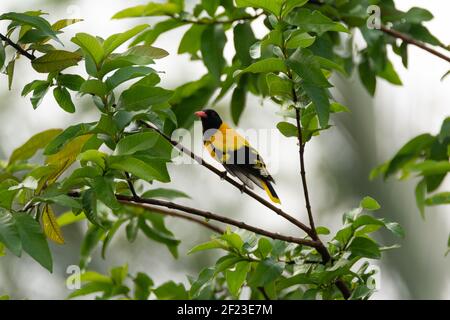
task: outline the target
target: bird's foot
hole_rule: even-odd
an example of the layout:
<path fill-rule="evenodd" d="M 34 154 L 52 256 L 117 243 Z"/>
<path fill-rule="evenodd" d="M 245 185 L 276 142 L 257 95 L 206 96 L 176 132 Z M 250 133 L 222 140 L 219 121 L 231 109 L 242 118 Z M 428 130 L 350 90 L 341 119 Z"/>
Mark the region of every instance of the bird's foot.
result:
<path fill-rule="evenodd" d="M 246 185 L 244 184 L 242 184 L 239 188 L 240 192 L 243 193 L 244 193 L 246 189 Z"/>

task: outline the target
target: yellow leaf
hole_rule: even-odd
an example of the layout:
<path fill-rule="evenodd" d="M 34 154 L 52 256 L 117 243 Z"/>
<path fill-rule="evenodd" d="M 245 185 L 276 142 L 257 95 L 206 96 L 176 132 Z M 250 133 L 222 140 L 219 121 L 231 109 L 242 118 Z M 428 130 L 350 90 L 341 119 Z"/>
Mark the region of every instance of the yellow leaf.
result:
<path fill-rule="evenodd" d="M 51 183 L 55 181 L 61 174 L 75 162 L 83 147 L 87 140 L 93 136 L 90 134 L 86 135 L 80 136 L 67 143 L 58 153 L 48 156 L 46 160 L 46 164 L 53 164 L 58 166 L 59 168 L 53 175 L 49 177 L 47 181 Z"/>
<path fill-rule="evenodd" d="M 48 238 L 56 243 L 60 244 L 64 244 L 65 243 L 63 235 L 61 230 L 58 224 L 54 213 L 51 207 L 52 206 L 46 205 L 44 208 L 42 219 L 44 232 L 45 234 Z"/>

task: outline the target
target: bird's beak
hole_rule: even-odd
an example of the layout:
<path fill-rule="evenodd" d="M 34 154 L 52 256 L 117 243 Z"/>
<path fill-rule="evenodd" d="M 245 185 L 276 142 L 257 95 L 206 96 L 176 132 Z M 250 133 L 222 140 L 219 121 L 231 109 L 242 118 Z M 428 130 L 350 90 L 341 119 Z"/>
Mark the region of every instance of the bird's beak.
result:
<path fill-rule="evenodd" d="M 199 111 L 194 113 L 197 117 L 202 118 L 206 118 L 207 116 L 207 114 L 203 111 Z"/>

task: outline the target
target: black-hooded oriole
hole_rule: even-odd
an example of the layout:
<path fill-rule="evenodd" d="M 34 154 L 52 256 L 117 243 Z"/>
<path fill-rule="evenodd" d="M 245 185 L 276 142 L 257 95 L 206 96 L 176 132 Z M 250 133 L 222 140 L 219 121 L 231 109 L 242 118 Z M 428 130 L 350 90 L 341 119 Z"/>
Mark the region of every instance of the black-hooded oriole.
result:
<path fill-rule="evenodd" d="M 203 130 L 203 142 L 205 147 L 212 157 L 223 165 L 227 172 L 241 180 L 243 184 L 253 190 L 254 183 L 259 187 L 265 190 L 271 200 L 276 203 L 280 203 L 280 200 L 273 187 L 274 180 L 269 173 L 263 160 L 256 150 L 250 145 L 248 141 L 237 132 L 226 124 L 220 117 L 216 111 L 209 109 L 194 113 L 201 119 Z"/>

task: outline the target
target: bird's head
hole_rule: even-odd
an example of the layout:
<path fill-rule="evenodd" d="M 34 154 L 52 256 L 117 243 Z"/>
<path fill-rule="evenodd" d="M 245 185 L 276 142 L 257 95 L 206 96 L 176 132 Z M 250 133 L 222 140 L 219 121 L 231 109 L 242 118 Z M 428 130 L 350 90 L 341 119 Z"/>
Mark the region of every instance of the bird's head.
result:
<path fill-rule="evenodd" d="M 218 113 L 215 111 L 211 109 L 206 109 L 206 110 L 195 112 L 195 115 L 201 119 L 203 128 L 203 131 L 206 131 L 210 129 L 219 129 L 222 123 L 222 121 Z"/>

